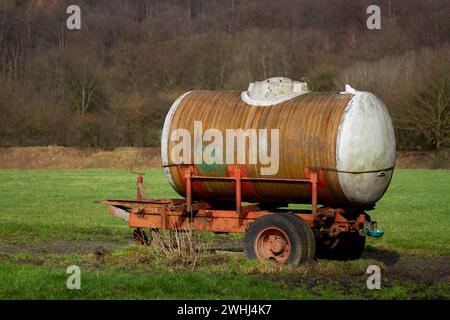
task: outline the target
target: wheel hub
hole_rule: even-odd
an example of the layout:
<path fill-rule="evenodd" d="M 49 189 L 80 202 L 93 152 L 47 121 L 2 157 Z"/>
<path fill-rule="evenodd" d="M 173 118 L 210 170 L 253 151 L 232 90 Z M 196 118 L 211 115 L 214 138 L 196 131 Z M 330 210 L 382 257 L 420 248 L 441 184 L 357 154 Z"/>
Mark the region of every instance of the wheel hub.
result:
<path fill-rule="evenodd" d="M 282 238 L 283 237 L 275 236 L 271 241 L 271 245 L 270 250 L 275 253 L 277 253 L 277 254 L 282 252 L 286 249 L 287 241 Z"/>
<path fill-rule="evenodd" d="M 260 232 L 256 239 L 256 252 L 259 259 L 274 260 L 281 263 L 285 263 L 289 257 L 291 249 L 290 242 L 286 234 L 281 230 L 274 227 L 264 229 Z"/>

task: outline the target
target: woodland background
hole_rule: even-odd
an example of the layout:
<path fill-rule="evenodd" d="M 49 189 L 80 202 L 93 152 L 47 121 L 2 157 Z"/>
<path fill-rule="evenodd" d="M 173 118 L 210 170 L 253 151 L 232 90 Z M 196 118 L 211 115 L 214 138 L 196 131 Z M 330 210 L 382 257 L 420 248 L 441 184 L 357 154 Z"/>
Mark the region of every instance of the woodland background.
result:
<path fill-rule="evenodd" d="M 355 89 L 372 91 L 385 102 L 394 121 L 398 148 L 404 150 L 439 150 L 450 146 L 450 6 L 448 0 L 276 0 L 98 0 L 92 1 L 22 0 L 0 0 L 0 147 L 53 145 L 75 147 L 115 148 L 120 146 L 147 147 L 157 146 L 165 114 L 173 101 L 179 94 L 191 89 L 208 89 L 245 90 L 250 82 L 276 76 L 285 76 L 297 80 L 306 77 L 315 91 L 341 91 L 349 82 Z M 68 4 L 77 4 L 81 7 L 82 27 L 81 31 L 67 31 L 66 26 Z M 379 4 L 382 14 L 382 30 L 368 30 L 366 26 L 366 8 L 372 4 Z"/>

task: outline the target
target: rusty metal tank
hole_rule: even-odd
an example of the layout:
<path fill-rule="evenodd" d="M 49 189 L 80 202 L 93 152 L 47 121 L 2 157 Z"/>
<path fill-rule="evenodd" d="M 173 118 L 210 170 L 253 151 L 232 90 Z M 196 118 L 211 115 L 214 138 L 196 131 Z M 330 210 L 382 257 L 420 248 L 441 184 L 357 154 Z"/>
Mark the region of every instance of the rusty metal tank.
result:
<path fill-rule="evenodd" d="M 185 93 L 174 102 L 165 119 L 161 143 L 163 168 L 170 184 L 180 195 L 185 196 L 184 165 L 192 164 L 199 175 L 232 176 L 229 164 L 222 154 L 223 161 L 206 162 L 195 157 L 196 149 L 205 147 L 213 140 L 200 135 L 210 129 L 214 129 L 225 137 L 227 129 L 236 130 L 241 129 L 247 132 L 265 132 L 258 144 L 269 154 L 274 140 L 269 141 L 269 132 L 278 132 L 278 169 L 268 177 L 292 179 L 305 179 L 305 167 L 320 170 L 318 190 L 318 203 L 329 206 L 370 208 L 382 197 L 389 185 L 393 173 L 395 158 L 395 138 L 391 119 L 383 102 L 371 93 L 358 91 L 347 85 L 345 92 L 309 92 L 305 83 L 279 77 L 259 82 L 251 83 L 247 91 L 241 92 L 209 91 L 193 91 Z M 264 181 L 249 181 L 242 184 L 242 200 L 248 202 L 279 203 L 310 203 L 310 186 L 306 184 Z M 193 183 L 193 198 L 199 200 L 217 200 L 234 201 L 235 189 L 230 181 L 203 180 Z M 265 177 L 262 162 L 249 161 L 250 157 L 261 150 L 248 147 L 244 163 L 238 163 L 244 175 L 250 177 Z M 174 156 L 174 150 L 183 139 L 175 135 L 178 128 L 194 137 L 187 142 L 193 148 L 190 155 L 184 150 L 180 154 L 184 162 Z M 202 131 L 199 135 L 199 123 Z"/>

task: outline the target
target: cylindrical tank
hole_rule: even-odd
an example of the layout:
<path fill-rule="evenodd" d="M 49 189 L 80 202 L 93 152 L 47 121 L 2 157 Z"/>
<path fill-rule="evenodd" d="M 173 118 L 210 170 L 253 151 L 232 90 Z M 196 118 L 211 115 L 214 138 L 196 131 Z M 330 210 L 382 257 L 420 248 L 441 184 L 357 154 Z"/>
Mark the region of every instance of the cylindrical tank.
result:
<path fill-rule="evenodd" d="M 180 195 L 185 196 L 184 165 L 193 164 L 197 175 L 232 176 L 229 158 L 222 154 L 223 162 L 206 160 L 194 153 L 206 149 L 208 144 L 223 135 L 222 144 L 214 145 L 226 148 L 225 144 L 233 140 L 226 140 L 227 130 L 241 129 L 248 133 L 255 132 L 259 140 L 257 148 L 251 145 L 247 138 L 245 162 L 240 164 L 242 175 L 250 177 L 305 179 L 305 168 L 321 169 L 318 192 L 318 202 L 323 205 L 334 206 L 370 208 L 383 196 L 390 182 L 395 160 L 395 139 L 391 120 L 383 102 L 371 93 L 357 91 L 346 85 L 346 92 L 334 93 L 308 92 L 306 84 L 284 78 L 272 78 L 267 80 L 250 84 L 248 92 L 194 91 L 188 92 L 179 97 L 171 107 L 165 120 L 161 141 L 163 168 L 170 184 Z M 249 181 L 242 184 L 242 200 L 249 202 L 280 203 L 311 203 L 310 185 L 289 182 Z M 229 181 L 203 180 L 193 183 L 193 198 L 200 200 L 235 200 L 235 186 Z M 269 176 L 261 169 L 268 168 L 267 159 L 262 163 L 261 153 L 279 152 L 278 169 L 274 164 Z M 215 129 L 215 139 L 202 135 L 209 129 Z M 180 151 L 180 144 L 184 139 L 192 149 Z M 184 134 L 190 133 L 191 140 L 176 129 L 181 129 Z M 256 163 L 249 160 L 253 156 L 258 159 Z M 279 140 L 270 140 L 276 136 L 278 131 Z M 271 146 L 278 141 L 278 149 Z M 180 156 L 174 159 L 177 152 Z"/>

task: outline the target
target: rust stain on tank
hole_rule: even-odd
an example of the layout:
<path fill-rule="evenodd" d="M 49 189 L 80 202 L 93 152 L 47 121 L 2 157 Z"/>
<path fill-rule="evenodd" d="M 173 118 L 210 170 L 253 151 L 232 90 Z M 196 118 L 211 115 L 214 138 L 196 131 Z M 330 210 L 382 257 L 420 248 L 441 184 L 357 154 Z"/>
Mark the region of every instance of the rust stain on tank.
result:
<path fill-rule="evenodd" d="M 179 104 L 170 123 L 169 138 L 173 129 L 187 129 L 194 138 L 194 121 L 201 121 L 204 131 L 211 128 L 220 130 L 225 134 L 225 129 L 268 129 L 279 129 L 279 170 L 272 178 L 305 178 L 304 167 L 336 169 L 336 143 L 341 117 L 352 96 L 351 94 L 324 93 L 306 93 L 284 102 L 270 106 L 252 106 L 244 102 L 238 92 L 193 91 L 186 95 Z M 310 191 L 308 185 L 257 181 L 251 183 L 251 188 L 243 188 L 243 201 L 257 202 L 310 203 Z M 201 186 L 193 189 L 193 198 L 208 200 L 234 200 L 234 188 L 230 181 L 200 181 Z M 334 205 L 348 202 L 338 183 L 337 173 L 332 170 L 327 170 L 322 174 L 319 189 L 319 202 Z M 168 139 L 168 165 L 175 189 L 184 197 L 185 191 L 184 179 L 170 155 L 173 143 Z M 260 172 L 261 164 L 247 164 L 245 166 L 246 175 L 250 177 L 263 177 Z M 211 174 L 222 176 L 232 176 L 224 164 Z M 195 165 L 197 172 L 202 172 L 202 166 Z"/>

